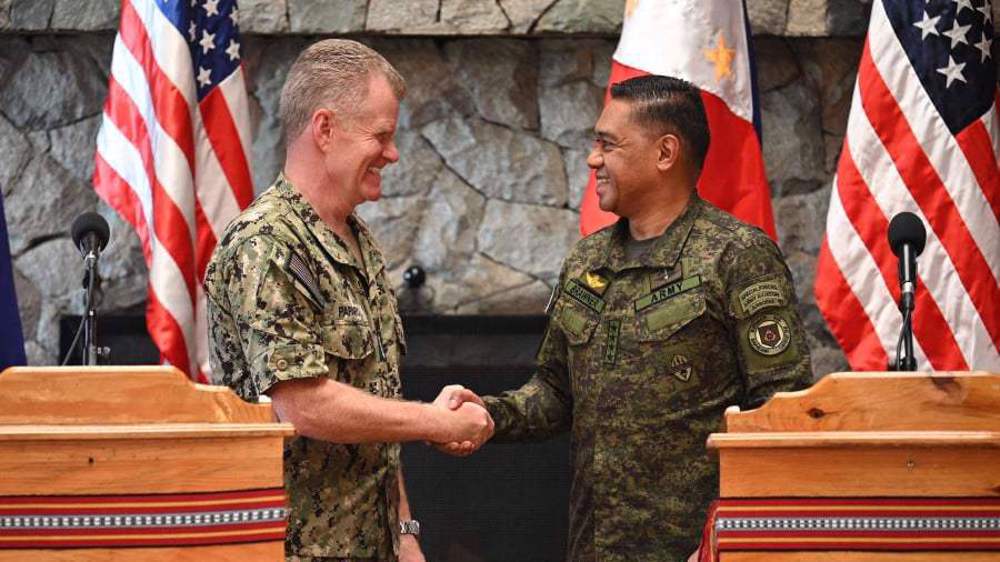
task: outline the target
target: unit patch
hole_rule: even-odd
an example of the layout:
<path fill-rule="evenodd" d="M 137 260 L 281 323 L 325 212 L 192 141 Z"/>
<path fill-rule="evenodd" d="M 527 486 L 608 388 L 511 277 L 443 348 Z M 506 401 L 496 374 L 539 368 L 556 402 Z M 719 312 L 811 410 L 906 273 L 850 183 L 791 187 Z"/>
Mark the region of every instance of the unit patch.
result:
<path fill-rule="evenodd" d="M 766 356 L 771 356 L 779 354 L 787 348 L 791 340 L 791 336 L 788 324 L 784 319 L 776 316 L 766 316 L 749 328 L 747 336 L 751 347 L 757 352 Z"/>
<path fill-rule="evenodd" d="M 682 354 L 677 354 L 672 357 L 670 365 L 671 369 L 670 374 L 682 382 L 687 382 L 690 380 L 692 373 L 692 366 L 688 358 Z"/>
<path fill-rule="evenodd" d="M 584 306 L 599 314 L 603 311 L 605 304 L 604 300 L 581 282 L 578 278 L 567 281 L 563 288 L 564 292 Z"/>
<path fill-rule="evenodd" d="M 648 307 L 666 300 L 685 292 L 698 287 L 703 283 L 700 275 L 695 275 L 668 284 L 634 301 L 634 306 L 636 313 Z"/>
<path fill-rule="evenodd" d="M 745 316 L 751 316 L 758 311 L 768 307 L 779 306 L 785 306 L 785 301 L 784 292 L 782 284 L 777 281 L 761 281 L 748 287 L 739 292 L 738 299 L 742 311 Z"/>

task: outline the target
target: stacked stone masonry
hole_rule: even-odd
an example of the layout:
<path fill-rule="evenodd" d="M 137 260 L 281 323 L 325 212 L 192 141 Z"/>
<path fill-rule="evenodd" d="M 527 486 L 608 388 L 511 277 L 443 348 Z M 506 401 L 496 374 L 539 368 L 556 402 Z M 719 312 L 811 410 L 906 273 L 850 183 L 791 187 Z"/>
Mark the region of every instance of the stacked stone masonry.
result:
<path fill-rule="evenodd" d="M 258 192 L 270 183 L 281 166 L 284 150 L 276 113 L 279 90 L 295 54 L 318 37 L 351 35 L 381 51 L 408 80 L 410 91 L 402 109 L 398 143 L 403 159 L 384 174 L 385 199 L 360 209 L 381 240 L 404 306 L 413 311 L 448 314 L 541 314 L 564 255 L 577 238 L 578 207 L 587 176 L 586 159 L 592 126 L 599 113 L 623 10 L 623 0 L 241 0 L 242 52 L 253 117 L 252 175 Z M 80 313 L 79 257 L 68 238 L 67 227 L 78 213 L 96 209 L 111 222 L 113 237 L 102 261 L 104 314 L 143 313 L 148 279 L 138 240 L 127 224 L 97 198 L 90 186 L 96 135 L 106 90 L 119 0 L 0 0 L 0 180 L 15 267 L 15 278 L 30 363 L 41 365 L 57 362 L 60 316 Z M 750 0 L 763 115 L 764 154 L 770 178 L 780 243 L 797 282 L 801 311 L 807 324 L 817 375 L 847 368 L 817 309 L 812 294 L 816 257 L 822 238 L 832 175 L 842 143 L 869 4 L 855 0 Z M 428 284 L 418 292 L 402 289 L 401 271 L 415 263 L 427 269 Z"/>

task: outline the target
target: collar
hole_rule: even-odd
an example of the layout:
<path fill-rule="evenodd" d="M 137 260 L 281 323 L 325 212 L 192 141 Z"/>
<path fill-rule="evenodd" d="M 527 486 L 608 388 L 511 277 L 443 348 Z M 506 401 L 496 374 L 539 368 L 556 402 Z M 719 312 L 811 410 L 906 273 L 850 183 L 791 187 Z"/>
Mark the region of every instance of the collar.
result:
<path fill-rule="evenodd" d="M 603 266 L 615 272 L 637 267 L 655 267 L 674 268 L 684 247 L 696 220 L 701 213 L 704 203 L 697 193 L 693 193 L 685 209 L 655 241 L 649 251 L 633 260 L 626 260 L 625 245 L 630 239 L 629 225 L 627 218 L 620 218 L 614 226 L 613 231 L 606 244 Z"/>
<path fill-rule="evenodd" d="M 364 266 L 371 267 L 374 260 L 366 259 L 367 264 L 359 264 L 351 253 L 346 244 L 319 216 L 313 208 L 303 196 L 281 172 L 275 183 L 275 188 L 279 197 L 286 202 L 318 241 L 320 246 L 329 259 L 335 262 L 355 268 L 363 273 L 368 274 Z M 363 256 L 370 256 L 374 246 L 369 228 L 353 213 L 346 218 L 348 224 L 356 234 Z"/>

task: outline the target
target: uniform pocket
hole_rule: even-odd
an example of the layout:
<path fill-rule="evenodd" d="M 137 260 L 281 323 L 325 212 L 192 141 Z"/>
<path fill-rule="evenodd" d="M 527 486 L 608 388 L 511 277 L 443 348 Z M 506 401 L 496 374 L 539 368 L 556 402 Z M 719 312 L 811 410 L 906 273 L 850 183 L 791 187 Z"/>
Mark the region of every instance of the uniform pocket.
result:
<path fill-rule="evenodd" d="M 598 315 L 572 303 L 565 300 L 558 304 L 554 312 L 553 320 L 565 335 L 570 346 L 577 346 L 586 344 L 591 338 L 600 320 Z"/>
<path fill-rule="evenodd" d="M 679 294 L 661 302 L 648 306 L 636 313 L 639 325 L 639 342 L 658 341 L 668 339 L 691 322 L 704 314 L 706 310 L 706 302 L 703 290 L 697 289 Z"/>
<path fill-rule="evenodd" d="M 363 359 L 372 353 L 374 348 L 372 331 L 368 324 L 359 322 L 338 321 L 323 326 L 323 342 L 326 353 L 345 359 Z"/>

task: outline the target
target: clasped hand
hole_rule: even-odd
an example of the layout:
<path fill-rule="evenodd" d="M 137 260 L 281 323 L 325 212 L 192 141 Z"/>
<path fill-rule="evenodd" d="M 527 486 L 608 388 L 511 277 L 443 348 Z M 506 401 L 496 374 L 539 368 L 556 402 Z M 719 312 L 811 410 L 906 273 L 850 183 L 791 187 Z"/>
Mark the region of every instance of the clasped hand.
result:
<path fill-rule="evenodd" d="M 443 388 L 432 404 L 449 412 L 445 416 L 446 424 L 449 428 L 449 441 L 431 444 L 440 451 L 456 456 L 466 456 L 476 451 L 494 435 L 494 422 L 485 408 L 485 403 L 478 395 L 460 385 L 448 385 Z"/>

